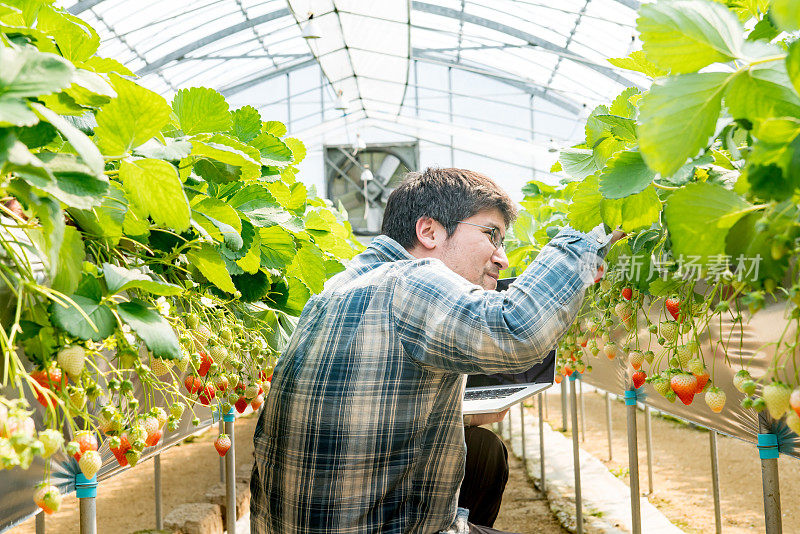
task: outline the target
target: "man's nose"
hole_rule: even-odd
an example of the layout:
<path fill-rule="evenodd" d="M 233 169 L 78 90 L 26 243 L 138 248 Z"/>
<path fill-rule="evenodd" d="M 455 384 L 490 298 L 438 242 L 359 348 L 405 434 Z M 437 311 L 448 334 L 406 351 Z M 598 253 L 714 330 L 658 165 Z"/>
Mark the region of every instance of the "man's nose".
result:
<path fill-rule="evenodd" d="M 500 270 L 508 269 L 509 265 L 509 261 L 505 252 L 505 248 L 501 246 L 496 249 L 492 257 L 493 263 L 498 266 Z"/>

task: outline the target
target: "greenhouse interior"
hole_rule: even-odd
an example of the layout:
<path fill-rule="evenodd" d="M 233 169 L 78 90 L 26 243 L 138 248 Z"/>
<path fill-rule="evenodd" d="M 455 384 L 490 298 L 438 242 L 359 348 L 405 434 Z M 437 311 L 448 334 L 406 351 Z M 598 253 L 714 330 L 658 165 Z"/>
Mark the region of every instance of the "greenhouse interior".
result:
<path fill-rule="evenodd" d="M 800 0 L 172 0 L 0 0 L 0 526 L 0 532 L 367 533 L 800 532 L 800 402 Z"/>

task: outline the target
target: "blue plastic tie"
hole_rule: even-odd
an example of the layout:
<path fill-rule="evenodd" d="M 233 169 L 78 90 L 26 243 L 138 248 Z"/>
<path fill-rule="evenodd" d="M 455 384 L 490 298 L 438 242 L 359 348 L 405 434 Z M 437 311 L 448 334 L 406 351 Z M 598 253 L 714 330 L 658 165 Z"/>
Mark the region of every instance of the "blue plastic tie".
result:
<path fill-rule="evenodd" d="M 757 437 L 757 446 L 759 450 L 759 455 L 761 459 L 777 459 L 779 456 L 778 442 L 777 435 L 770 433 L 759 433 Z"/>
<path fill-rule="evenodd" d="M 97 480 L 95 476 L 88 480 L 82 473 L 77 473 L 75 480 L 76 494 L 77 498 L 95 498 L 97 495 Z"/>
<path fill-rule="evenodd" d="M 235 420 L 235 413 L 233 408 L 231 408 L 229 412 L 224 415 L 223 418 L 224 422 L 234 422 Z"/>
<path fill-rule="evenodd" d="M 624 390 L 624 397 L 626 406 L 637 405 L 637 390 Z"/>
<path fill-rule="evenodd" d="M 569 380 L 573 381 L 581 379 L 582 377 L 581 373 L 577 372 L 578 371 L 573 371 L 573 373 L 569 376 Z"/>

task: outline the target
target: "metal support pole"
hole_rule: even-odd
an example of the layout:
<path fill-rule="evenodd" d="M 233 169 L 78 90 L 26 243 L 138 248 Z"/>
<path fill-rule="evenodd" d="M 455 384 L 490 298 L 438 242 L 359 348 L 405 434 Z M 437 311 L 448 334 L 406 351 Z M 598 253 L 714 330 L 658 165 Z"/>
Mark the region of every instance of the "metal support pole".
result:
<path fill-rule="evenodd" d="M 645 425 L 646 437 L 647 459 L 648 474 L 649 494 L 653 494 L 653 478 L 652 455 L 652 443 L 651 420 L 650 406 L 645 406 Z"/>
<path fill-rule="evenodd" d="M 35 530 L 36 534 L 45 534 L 45 515 L 42 511 L 36 515 L 35 526 Z"/>
<path fill-rule="evenodd" d="M 567 399 L 566 388 L 567 376 L 561 381 L 561 401 L 562 423 L 562 431 L 566 432 L 568 427 L 567 418 Z"/>
<path fill-rule="evenodd" d="M 548 402 L 547 400 L 548 396 L 547 395 L 547 391 L 546 391 L 542 393 L 544 406 L 544 415 L 545 419 L 549 418 Z M 542 415 L 543 414 L 540 414 L 540 420 Z"/>
<path fill-rule="evenodd" d="M 224 483 L 226 479 L 225 468 L 225 462 L 224 457 L 220 457 L 219 463 L 220 473 L 220 481 Z M 220 413 L 216 416 L 220 418 L 218 424 L 218 428 L 219 434 L 225 433 L 225 429 L 224 422 Z"/>
<path fill-rule="evenodd" d="M 512 432 L 513 424 L 512 419 L 513 419 L 511 411 L 509 409 L 508 418 L 507 416 L 508 422 L 508 438 L 507 438 L 511 447 L 513 452 L 513 430 Z"/>
<path fill-rule="evenodd" d="M 782 532 L 782 526 L 778 463 L 778 449 L 777 436 L 771 432 L 771 427 L 762 415 L 759 420 L 758 446 L 761 460 L 762 482 L 766 534 L 778 534 Z"/>
<path fill-rule="evenodd" d="M 448 67 L 448 93 L 449 115 L 449 120 L 452 125 L 454 120 L 453 109 L 452 76 L 452 67 Z M 450 134 L 450 166 L 453 167 L 455 166 L 454 159 L 454 136 Z"/>
<path fill-rule="evenodd" d="M 580 423 L 581 441 L 585 443 L 585 408 L 583 392 L 582 381 L 583 380 L 579 379 L 579 384 L 580 406 Z"/>
<path fill-rule="evenodd" d="M 525 467 L 525 471 L 527 472 L 527 467 L 526 444 L 526 431 L 524 417 L 524 409 L 525 411 L 524 401 L 520 403 L 520 416 L 521 438 L 521 442 L 523 463 Z"/>
<path fill-rule="evenodd" d="M 546 488 L 545 473 L 545 459 L 544 436 L 543 400 L 544 393 L 541 393 L 538 397 L 539 427 L 539 436 L 540 458 L 540 477 L 541 491 L 544 492 Z"/>
<path fill-rule="evenodd" d="M 419 97 L 419 84 L 417 59 L 413 61 L 414 79 L 415 103 L 415 116 L 419 117 L 420 112 Z"/>
<path fill-rule="evenodd" d="M 236 533 L 236 527 L 237 512 L 236 501 L 236 484 L 235 451 L 235 434 L 234 430 L 235 418 L 235 413 L 232 408 L 228 413 L 224 415 L 225 432 L 231 441 L 231 446 L 224 458 L 226 466 L 226 476 L 225 480 L 226 486 L 226 529 L 228 533 Z"/>
<path fill-rule="evenodd" d="M 574 372 L 570 377 L 572 424 L 573 431 L 572 436 L 575 489 L 576 516 L 577 534 L 583 534 L 582 502 L 579 448 L 578 423 L 577 390 L 576 384 L 578 376 L 578 372 Z"/>
<path fill-rule="evenodd" d="M 79 500 L 80 520 L 80 534 L 97 534 L 96 521 L 96 507 L 97 485 L 96 476 L 91 479 L 87 479 L 81 472 L 76 475 L 76 496 Z"/>
<path fill-rule="evenodd" d="M 530 134 L 531 142 L 535 142 L 534 116 L 534 96 L 530 95 L 529 101 L 530 119 Z M 532 179 L 536 179 L 536 160 L 534 155 L 534 151 L 531 151 L 531 165 Z"/>
<path fill-rule="evenodd" d="M 640 499 L 638 462 L 638 443 L 636 413 L 637 409 L 636 402 L 636 394 L 635 390 L 625 390 L 625 397 L 627 416 L 627 429 L 629 460 L 630 492 L 631 500 L 632 524 L 632 534 L 641 534 L 641 522 Z"/>
<path fill-rule="evenodd" d="M 287 98 L 286 96 L 287 106 L 287 121 L 286 125 L 287 127 L 287 131 L 291 131 L 291 124 L 292 120 L 291 115 L 291 95 L 290 76 L 287 71 L 286 78 L 286 92 Z"/>
<path fill-rule="evenodd" d="M 155 510 L 156 530 L 163 530 L 162 492 L 161 481 L 161 462 L 160 453 L 154 456 L 154 478 L 155 500 Z"/>
<path fill-rule="evenodd" d="M 716 431 L 710 430 L 709 434 L 710 440 L 711 473 L 712 477 L 712 484 L 714 504 L 715 522 L 715 534 L 721 534 L 722 530 L 721 521 L 721 508 L 720 499 L 719 476 Z"/>
<path fill-rule="evenodd" d="M 608 435 L 608 439 L 609 461 L 613 460 L 612 447 L 612 429 L 611 406 L 610 395 L 607 391 L 605 396 L 606 410 L 606 416 Z"/>

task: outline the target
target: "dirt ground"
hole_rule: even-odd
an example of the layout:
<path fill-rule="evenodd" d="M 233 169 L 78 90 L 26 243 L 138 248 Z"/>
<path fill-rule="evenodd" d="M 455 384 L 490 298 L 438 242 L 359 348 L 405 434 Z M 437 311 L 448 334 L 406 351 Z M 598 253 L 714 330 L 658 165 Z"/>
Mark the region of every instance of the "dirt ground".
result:
<path fill-rule="evenodd" d="M 509 462 L 510 466 L 509 479 L 504 493 L 500 512 L 494 526 L 498 530 L 522 534 L 565 534 L 569 532 L 563 528 L 550 510 L 548 502 L 545 497 L 527 478 L 522 464 L 517 458 L 510 454 Z"/>
<path fill-rule="evenodd" d="M 97 529 L 99 533 L 117 532 L 128 533 L 155 528 L 155 512 L 153 470 L 153 461 L 146 461 L 98 485 L 97 512 Z M 206 490 L 220 481 L 219 456 L 213 444 L 218 432 L 215 427 L 199 437 L 171 448 L 161 455 L 162 483 L 162 502 L 164 517 L 176 506 L 186 503 L 203 501 Z M 51 534 L 73 534 L 79 531 L 78 501 L 73 494 L 64 498 L 60 512 L 46 517 L 46 533 Z M 236 465 L 252 463 L 253 446 L 252 439 L 257 418 L 252 414 L 237 420 L 235 427 L 236 437 Z M 35 534 L 35 519 L 30 520 L 8 531 L 8 534 Z"/>
<path fill-rule="evenodd" d="M 653 493 L 647 497 L 672 523 L 688 533 L 714 533 L 714 509 L 711 479 L 709 432 L 653 415 L 652 420 L 653 470 Z M 756 446 L 743 441 L 718 435 L 717 442 L 720 483 L 722 530 L 725 534 L 765 533 L 760 462 Z M 585 441 L 581 442 L 581 447 L 603 462 L 612 473 L 629 485 L 625 404 L 620 401 L 612 401 L 612 461 L 609 457 L 604 394 L 593 392 L 584 391 L 585 415 Z M 779 459 L 779 479 L 781 496 L 783 532 L 800 533 L 800 508 L 795 504 L 800 498 L 800 461 L 783 455 Z M 640 490 L 646 495 L 649 490 L 644 413 L 638 412 L 638 425 Z M 562 425 L 559 390 L 553 387 L 548 395 L 546 419 L 554 429 L 560 430 Z M 531 409 L 531 414 L 536 415 L 538 410 Z"/>

